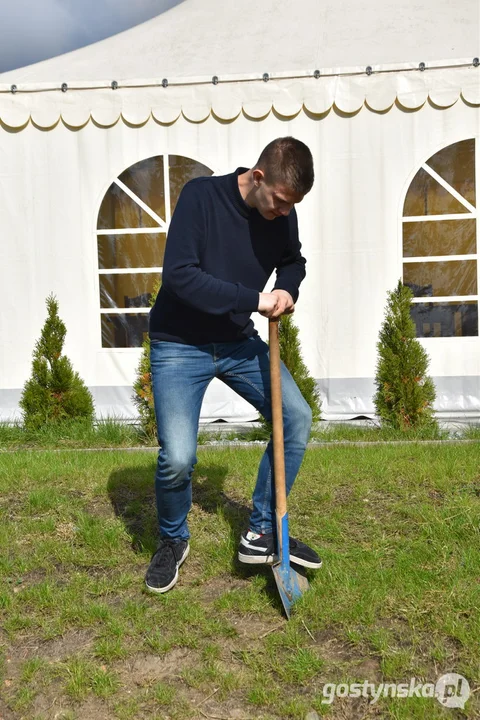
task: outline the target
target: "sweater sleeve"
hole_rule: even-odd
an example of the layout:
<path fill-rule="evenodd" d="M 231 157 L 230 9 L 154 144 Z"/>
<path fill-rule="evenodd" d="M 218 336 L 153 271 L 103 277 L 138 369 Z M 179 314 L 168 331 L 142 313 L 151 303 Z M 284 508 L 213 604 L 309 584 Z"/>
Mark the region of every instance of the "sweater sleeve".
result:
<path fill-rule="evenodd" d="M 259 292 L 238 283 L 233 283 L 216 278 L 200 268 L 201 255 L 207 236 L 207 220 L 204 202 L 196 184 L 187 182 L 180 195 L 170 225 L 165 254 L 162 278 L 162 288 L 186 305 L 210 314 L 219 315 L 231 312 L 239 313 L 257 311 L 259 300 Z"/>
<path fill-rule="evenodd" d="M 306 274 L 305 266 L 307 262 L 301 253 L 301 245 L 299 240 L 297 216 L 294 208 L 288 217 L 289 221 L 289 235 L 285 250 L 277 266 L 276 281 L 273 289 L 280 289 L 285 290 L 290 293 L 295 303 L 297 302 L 299 291 L 299 287 Z"/>

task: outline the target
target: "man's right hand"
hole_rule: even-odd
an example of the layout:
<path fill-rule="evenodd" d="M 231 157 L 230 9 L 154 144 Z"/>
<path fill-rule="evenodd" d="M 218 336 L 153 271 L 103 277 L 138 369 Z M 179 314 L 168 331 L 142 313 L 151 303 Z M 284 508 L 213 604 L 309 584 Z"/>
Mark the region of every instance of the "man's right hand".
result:
<path fill-rule="evenodd" d="M 280 298 L 276 295 L 272 293 L 259 293 L 259 299 L 258 312 L 265 317 L 269 318 L 273 318 L 277 317 L 281 314 L 282 310 L 282 304 Z"/>

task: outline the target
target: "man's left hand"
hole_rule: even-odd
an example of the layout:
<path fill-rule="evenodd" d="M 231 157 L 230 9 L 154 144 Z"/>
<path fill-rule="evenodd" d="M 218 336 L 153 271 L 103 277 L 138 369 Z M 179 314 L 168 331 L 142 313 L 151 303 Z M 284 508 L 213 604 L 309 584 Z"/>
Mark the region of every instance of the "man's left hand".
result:
<path fill-rule="evenodd" d="M 278 317 L 284 314 L 290 314 L 294 312 L 295 308 L 295 304 L 291 295 L 286 290 L 276 289 L 271 292 L 278 297 L 279 301 L 277 308 L 274 315 L 271 317 Z"/>

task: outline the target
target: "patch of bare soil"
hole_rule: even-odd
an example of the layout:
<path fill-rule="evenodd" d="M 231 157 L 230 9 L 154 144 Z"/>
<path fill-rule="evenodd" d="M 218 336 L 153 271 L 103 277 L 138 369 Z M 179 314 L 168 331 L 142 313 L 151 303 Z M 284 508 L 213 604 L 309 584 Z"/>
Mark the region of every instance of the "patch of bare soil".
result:
<path fill-rule="evenodd" d="M 335 698 L 331 712 L 328 716 L 330 720 L 371 720 L 377 718 L 384 719 L 383 711 L 377 705 L 373 705 L 366 699 L 361 698 L 357 699 L 349 699 Z"/>
<path fill-rule="evenodd" d="M 264 618 L 260 617 L 256 614 L 248 614 L 232 613 L 228 616 L 230 621 L 237 633 L 237 637 L 235 643 L 238 649 L 249 649 L 260 641 L 264 639 L 267 635 L 276 631 L 281 632 L 286 625 L 287 620 L 281 617 L 273 618 Z"/>
<path fill-rule="evenodd" d="M 12 679 L 17 671 L 19 666 L 27 660 L 37 657 L 52 663 L 64 661 L 69 657 L 88 650 L 92 644 L 93 634 L 91 631 L 83 630 L 71 630 L 62 635 L 51 640 L 43 641 L 33 638 L 25 637 L 21 643 L 17 643 L 12 647 L 5 647 L 6 657 L 6 671 L 5 675 L 6 679 Z"/>
<path fill-rule="evenodd" d="M 331 628 L 315 634 L 310 642 L 306 644 L 306 647 L 314 647 L 318 649 L 320 657 L 329 663 L 340 666 L 346 664 L 353 665 L 356 675 L 370 682 L 380 682 L 382 677 L 379 657 L 373 656 L 366 656 L 355 647 L 338 639 Z"/>
<path fill-rule="evenodd" d="M 203 583 L 199 588 L 201 593 L 202 599 L 205 603 L 210 604 L 227 592 L 229 592 L 247 587 L 249 584 L 249 580 L 245 578 L 236 578 L 229 574 L 215 577 Z"/>
<path fill-rule="evenodd" d="M 15 711 L 10 707 L 11 692 L 14 687 L 19 687 L 19 679 L 21 675 L 21 668 L 26 661 L 36 657 L 51 663 L 61 662 L 75 654 L 88 652 L 92 644 L 93 633 L 85 630 L 67 631 L 63 636 L 47 641 L 42 641 L 35 637 L 25 636 L 12 645 L 7 642 L 1 644 L 5 657 L 3 673 L 0 703 L 0 720 L 25 720 L 30 717 L 59 718 L 70 709 L 72 704 L 70 700 L 62 696 L 58 682 L 49 682 L 48 689 L 45 693 L 40 692 L 34 699 L 33 705 L 27 712 Z M 94 716 L 98 720 L 107 720 L 111 715 L 98 713 Z M 93 714 L 89 717 L 94 718 Z"/>
<path fill-rule="evenodd" d="M 3 701 L 0 697 L 0 720 L 16 720 L 16 716 L 14 714 Z"/>
<path fill-rule="evenodd" d="M 70 630 L 62 636 L 40 644 L 36 649 L 34 654 L 39 656 L 52 662 L 63 661 L 69 657 L 88 650 L 91 646 L 94 636 L 93 632 L 86 630 Z"/>
<path fill-rule="evenodd" d="M 128 659 L 119 664 L 115 668 L 121 681 L 123 688 L 142 687 L 147 686 L 154 682 L 176 679 L 182 681 L 181 673 L 198 662 L 199 652 L 186 648 L 175 648 L 162 655 L 142 654 Z"/>
<path fill-rule="evenodd" d="M 220 701 L 217 694 L 218 690 L 213 688 L 211 693 L 206 696 L 197 691 L 189 692 L 187 698 L 191 705 L 195 720 L 209 719 L 234 720 L 254 720 L 259 713 L 251 706 L 246 707 L 241 691 L 230 693 L 227 701 Z M 263 717 L 266 712 L 260 711 Z"/>
<path fill-rule="evenodd" d="M 66 716 L 71 717 L 72 709 L 72 701 L 62 696 L 56 697 L 50 697 L 40 694 L 35 699 L 31 714 L 23 717 L 34 717 L 40 716 L 49 720 L 61 720 Z M 74 709 L 74 717 L 83 720 L 112 720 L 115 716 L 111 709 L 105 702 L 97 698 L 90 697 L 84 701 L 73 705 Z M 14 719 L 22 717 L 20 714 Z"/>
<path fill-rule="evenodd" d="M 92 516 L 103 519 L 110 518 L 114 518 L 115 514 L 114 510 L 111 504 L 106 503 L 103 497 L 94 497 L 90 498 L 87 506 L 88 512 Z"/>

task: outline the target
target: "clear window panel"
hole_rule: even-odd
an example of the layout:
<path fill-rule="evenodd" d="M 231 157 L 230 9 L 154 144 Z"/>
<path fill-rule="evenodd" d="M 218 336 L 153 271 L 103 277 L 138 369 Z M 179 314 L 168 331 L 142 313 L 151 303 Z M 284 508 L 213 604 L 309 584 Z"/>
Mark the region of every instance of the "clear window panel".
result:
<path fill-rule="evenodd" d="M 143 314 L 101 314 L 102 347 L 107 348 L 116 348 L 141 347 L 144 341 L 148 336 L 148 326 L 149 316 L 147 312 Z"/>
<path fill-rule="evenodd" d="M 103 274 L 99 276 L 100 290 L 100 304 L 101 308 L 130 308 L 139 307 L 146 308 L 150 307 L 151 296 L 160 279 L 158 273 L 133 273 L 131 274 Z"/>
<path fill-rule="evenodd" d="M 166 240 L 165 232 L 148 234 L 102 235 L 98 235 L 98 260 L 100 269 L 109 269 L 162 267 L 163 263 Z"/>
<path fill-rule="evenodd" d="M 473 205 L 475 205 L 475 139 L 469 139 L 454 144 L 444 148 L 429 159 L 426 163 L 454 188 L 461 195 Z"/>
<path fill-rule="evenodd" d="M 165 211 L 164 170 L 163 156 L 156 156 L 140 161 L 126 170 L 119 176 L 119 180 L 122 182 L 159 216 L 165 221 Z"/>
<path fill-rule="evenodd" d="M 129 196 L 117 185 L 113 183 L 108 190 L 102 202 L 98 216 L 97 229 L 121 229 L 151 227 L 159 227 L 158 223 Z"/>
<path fill-rule="evenodd" d="M 448 303 L 414 303 L 411 307 L 411 316 L 416 326 L 417 336 L 422 338 L 433 337 L 455 337 L 478 336 L 478 302 L 450 302 Z"/>
<path fill-rule="evenodd" d="M 183 186 L 189 181 L 197 177 L 211 176 L 214 173 L 208 167 L 190 158 L 176 155 L 168 155 L 169 168 L 170 188 L 170 195 L 171 213 L 173 214 L 174 209 Z"/>
<path fill-rule="evenodd" d="M 463 205 L 430 175 L 421 167 L 410 185 L 405 201 L 403 213 L 404 217 L 415 216 L 450 214 L 469 213 L 466 207 Z"/>
<path fill-rule="evenodd" d="M 408 222 L 403 224 L 403 257 L 416 257 L 472 254 L 476 254 L 476 219 L 471 219 L 460 220 L 447 220 L 423 222 Z"/>
<path fill-rule="evenodd" d="M 475 260 L 467 261 L 454 261 L 407 263 L 403 265 L 404 276 L 403 280 L 404 284 L 410 287 L 415 297 L 463 295 L 477 295 L 477 264 Z"/>

